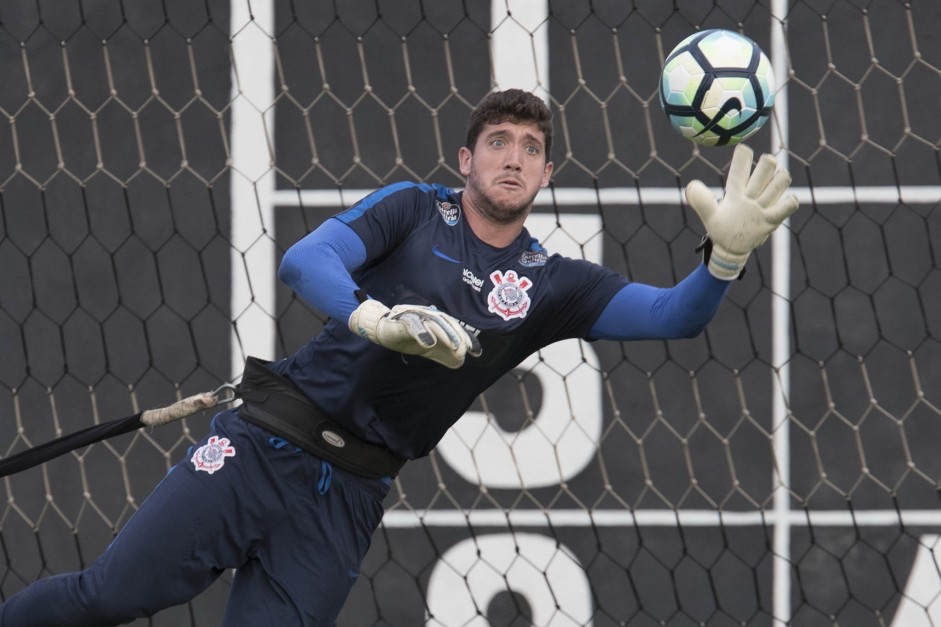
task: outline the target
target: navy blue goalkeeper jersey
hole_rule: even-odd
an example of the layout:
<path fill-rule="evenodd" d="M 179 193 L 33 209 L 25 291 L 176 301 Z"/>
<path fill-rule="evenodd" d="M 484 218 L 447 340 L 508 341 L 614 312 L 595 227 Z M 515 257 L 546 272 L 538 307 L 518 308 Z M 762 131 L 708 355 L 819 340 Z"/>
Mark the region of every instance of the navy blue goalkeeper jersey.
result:
<path fill-rule="evenodd" d="M 427 455 L 481 393 L 530 354 L 551 343 L 568 338 L 584 338 L 608 302 L 628 282 L 623 276 L 596 264 L 549 253 L 525 230 L 506 248 L 495 248 L 478 239 L 463 217 L 460 193 L 438 185 L 404 183 L 384 187 L 335 217 L 350 226 L 366 245 L 366 263 L 351 272 L 353 279 L 371 297 L 389 306 L 406 303 L 434 306 L 460 320 L 480 341 L 483 351 L 481 358 L 467 358 L 461 368 L 453 370 L 421 357 L 402 355 L 358 337 L 348 329 L 346 320 L 329 319 L 323 331 L 294 354 L 272 366 L 295 383 L 338 423 L 370 442 L 381 443 L 402 457 L 412 459 Z"/>

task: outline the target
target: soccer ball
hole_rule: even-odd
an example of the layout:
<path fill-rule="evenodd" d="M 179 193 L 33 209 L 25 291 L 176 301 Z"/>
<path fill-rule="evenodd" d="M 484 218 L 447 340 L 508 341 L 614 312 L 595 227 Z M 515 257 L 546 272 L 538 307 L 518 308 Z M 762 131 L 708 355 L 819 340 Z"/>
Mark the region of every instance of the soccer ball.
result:
<path fill-rule="evenodd" d="M 754 41 L 736 32 L 722 29 L 712 29 L 693 34 L 681 41 L 668 56 L 661 73 L 659 92 L 661 105 L 675 130 L 688 139 L 705 146 L 735 145 L 754 134 L 768 119 L 773 107 L 775 83 L 770 61 Z"/>

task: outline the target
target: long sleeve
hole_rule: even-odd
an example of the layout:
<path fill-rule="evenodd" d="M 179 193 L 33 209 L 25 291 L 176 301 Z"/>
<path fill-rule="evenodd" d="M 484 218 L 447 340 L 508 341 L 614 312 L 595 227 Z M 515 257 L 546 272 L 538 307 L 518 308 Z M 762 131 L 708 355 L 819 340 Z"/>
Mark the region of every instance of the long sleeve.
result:
<path fill-rule="evenodd" d="M 713 317 L 729 288 L 730 282 L 717 279 L 710 274 L 705 266 L 700 264 L 693 272 L 672 288 L 660 288 L 638 283 L 631 283 L 622 288 L 611 300 L 592 327 L 589 337 L 593 339 L 627 340 L 688 338 L 698 335 Z"/>
<path fill-rule="evenodd" d="M 364 263 L 366 256 L 365 246 L 359 236 L 347 225 L 339 220 L 330 218 L 286 251 L 278 271 L 279 279 L 309 303 L 328 316 L 345 321 L 359 304 L 354 292 L 360 289 L 349 273 Z"/>

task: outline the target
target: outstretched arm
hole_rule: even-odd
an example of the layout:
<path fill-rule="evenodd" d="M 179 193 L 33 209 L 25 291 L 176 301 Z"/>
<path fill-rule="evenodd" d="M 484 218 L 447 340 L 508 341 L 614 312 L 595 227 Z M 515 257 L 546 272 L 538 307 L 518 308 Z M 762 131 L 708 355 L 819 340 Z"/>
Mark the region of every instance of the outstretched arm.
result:
<path fill-rule="evenodd" d="M 750 253 L 762 244 L 772 232 L 798 208 L 798 199 L 789 190 L 791 178 L 786 169 L 779 169 L 773 156 L 766 154 L 761 156 L 756 167 L 752 170 L 752 150 L 742 143 L 735 148 L 727 179 L 724 198 L 719 202 L 700 181 L 692 181 L 686 188 L 687 199 L 706 227 L 709 244 L 703 264 L 673 288 L 658 288 L 636 283 L 629 284 L 614 296 L 593 327 L 589 336 L 593 339 L 666 339 L 696 336 L 713 317 L 732 280 L 740 277 Z"/>
<path fill-rule="evenodd" d="M 729 287 L 730 283 L 712 276 L 704 264 L 700 264 L 691 274 L 673 287 L 661 288 L 639 283 L 630 283 L 620 290 L 611 300 L 594 325 L 589 335 L 591 339 L 631 340 L 688 338 L 698 335 L 713 317 Z"/>

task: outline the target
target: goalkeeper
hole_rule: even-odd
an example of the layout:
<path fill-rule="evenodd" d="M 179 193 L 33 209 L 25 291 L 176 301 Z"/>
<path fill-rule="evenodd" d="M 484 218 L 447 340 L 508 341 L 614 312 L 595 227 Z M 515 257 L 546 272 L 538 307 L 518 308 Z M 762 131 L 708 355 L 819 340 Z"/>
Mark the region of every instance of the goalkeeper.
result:
<path fill-rule="evenodd" d="M 285 253 L 278 276 L 308 302 L 330 317 L 323 331 L 290 356 L 272 364 L 249 358 L 239 389 L 242 405 L 215 415 L 209 432 L 167 475 L 96 562 L 82 572 L 54 576 L 32 584 L 0 606 L 2 627 L 109 625 L 128 622 L 193 598 L 227 569 L 235 569 L 224 626 L 332 626 L 357 576 L 358 570 L 383 513 L 383 498 L 404 462 L 427 455 L 479 394 L 536 350 L 566 338 L 627 340 L 694 337 L 711 320 L 733 280 L 740 276 L 751 252 L 798 207 L 787 173 L 765 154 L 752 170 L 752 152 L 742 144 L 735 148 L 722 201 L 697 181 L 685 190 L 707 233 L 704 261 L 676 286 L 661 288 L 634 282 L 600 265 L 551 254 L 523 228 L 537 192 L 551 181 L 551 113 L 539 98 L 517 89 L 489 94 L 471 114 L 466 143 L 458 152 L 460 171 L 467 178 L 463 193 L 429 183 L 399 183 L 383 187 L 305 236 Z"/>

